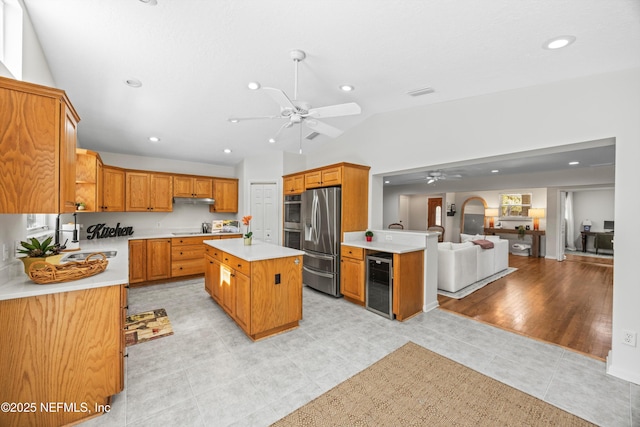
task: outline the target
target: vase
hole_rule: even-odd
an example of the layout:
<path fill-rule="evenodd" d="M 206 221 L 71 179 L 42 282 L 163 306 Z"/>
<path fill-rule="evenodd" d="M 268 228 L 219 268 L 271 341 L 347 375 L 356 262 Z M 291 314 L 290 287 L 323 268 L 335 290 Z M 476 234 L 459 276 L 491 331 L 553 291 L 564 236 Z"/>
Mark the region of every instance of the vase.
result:
<path fill-rule="evenodd" d="M 245 246 L 252 245 L 252 237 L 245 237 L 244 240 L 244 244 Z"/>
<path fill-rule="evenodd" d="M 366 237 L 366 241 L 369 242 L 373 241 L 372 240 L 372 236 L 364 236 Z"/>
<path fill-rule="evenodd" d="M 20 258 L 24 265 L 24 270 L 27 275 L 31 265 L 36 262 L 46 262 L 52 264 L 59 264 L 63 254 L 57 254 L 59 255 L 54 255 L 46 257 L 24 257 Z"/>

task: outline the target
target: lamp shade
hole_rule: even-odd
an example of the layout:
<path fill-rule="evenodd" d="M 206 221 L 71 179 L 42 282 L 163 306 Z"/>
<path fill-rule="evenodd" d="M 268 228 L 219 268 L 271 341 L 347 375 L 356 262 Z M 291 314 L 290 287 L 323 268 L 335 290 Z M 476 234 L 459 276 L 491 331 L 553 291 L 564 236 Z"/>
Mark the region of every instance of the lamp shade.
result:
<path fill-rule="evenodd" d="M 499 212 L 498 208 L 489 208 L 485 209 L 485 216 L 490 217 L 497 217 L 499 216 Z"/>
<path fill-rule="evenodd" d="M 585 219 L 584 221 L 583 219 L 582 225 L 585 226 L 591 226 L 592 224 L 592 223 L 589 219 Z"/>
<path fill-rule="evenodd" d="M 544 218 L 545 216 L 545 209 L 543 208 L 530 208 L 528 212 L 529 216 L 533 218 Z"/>

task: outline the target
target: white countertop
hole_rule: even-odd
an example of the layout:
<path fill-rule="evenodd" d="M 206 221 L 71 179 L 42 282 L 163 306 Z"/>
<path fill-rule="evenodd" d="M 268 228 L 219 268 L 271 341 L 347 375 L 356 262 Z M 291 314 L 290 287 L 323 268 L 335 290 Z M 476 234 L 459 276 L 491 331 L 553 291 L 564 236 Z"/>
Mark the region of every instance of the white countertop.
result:
<path fill-rule="evenodd" d="M 157 230 L 159 231 L 151 230 L 134 231 L 134 235 L 128 236 L 129 240 L 164 238 L 191 237 L 216 236 L 220 236 L 237 235 L 239 238 L 242 234 L 242 232 L 219 232 L 203 233 L 195 231 L 183 230 L 173 231 Z"/>
<path fill-rule="evenodd" d="M 23 262 L 17 260 L 0 271 L 0 300 L 6 300 L 41 295 L 123 284 L 128 284 L 128 237 L 80 241 L 80 251 L 67 252 L 68 254 L 113 251 L 117 251 L 116 257 L 108 258 L 109 262 L 105 271 L 84 279 L 54 284 L 41 285 L 34 282 L 25 274 Z"/>
<path fill-rule="evenodd" d="M 303 251 L 267 243 L 260 240 L 253 239 L 253 244 L 248 246 L 244 246 L 244 239 L 223 239 L 219 240 L 205 240 L 204 243 L 237 257 L 250 262 L 262 260 L 288 257 L 293 256 L 301 256 L 306 253 Z"/>
<path fill-rule="evenodd" d="M 391 253 L 399 253 L 397 254 L 412 252 L 426 249 L 426 246 L 417 244 L 413 245 L 409 244 L 404 244 L 390 243 L 378 241 L 366 242 L 368 241 L 345 241 L 340 244 L 350 246 L 357 247 L 372 250 Z"/>

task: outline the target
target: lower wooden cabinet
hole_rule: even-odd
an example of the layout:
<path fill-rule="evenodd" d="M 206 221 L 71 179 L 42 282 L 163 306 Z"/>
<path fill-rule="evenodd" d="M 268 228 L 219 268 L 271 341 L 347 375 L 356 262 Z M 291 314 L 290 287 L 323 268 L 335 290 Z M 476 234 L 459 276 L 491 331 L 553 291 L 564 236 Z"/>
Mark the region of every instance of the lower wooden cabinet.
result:
<path fill-rule="evenodd" d="M 204 256 L 205 250 L 204 240 L 210 239 L 210 237 L 182 237 L 172 238 L 171 249 L 171 277 L 177 277 L 200 274 L 205 272 Z"/>
<path fill-rule="evenodd" d="M 340 290 L 344 297 L 352 302 L 362 305 L 365 305 L 365 275 L 366 267 L 364 259 L 364 249 L 350 246 L 342 246 L 341 251 Z"/>
<path fill-rule="evenodd" d="M 302 316 L 302 257 L 298 256 L 249 262 L 213 248 L 205 255 L 206 264 L 205 275 L 205 289 L 212 297 L 251 339 L 256 340 L 296 327 Z"/>
<path fill-rule="evenodd" d="M 129 283 L 134 284 L 149 281 L 167 279 L 171 277 L 171 239 L 165 238 L 160 239 L 129 240 Z"/>
<path fill-rule="evenodd" d="M 0 390 L 0 402 L 15 402 L 19 404 L 36 403 L 37 409 L 12 412 L 0 411 L 0 426 L 56 426 L 76 424 L 84 419 L 95 415 L 95 409 L 109 404 L 111 396 L 123 390 L 124 382 L 124 312 L 126 308 L 126 289 L 124 284 L 103 287 L 0 301 L 0 338 L 2 349 L 0 353 L 0 371 L 2 375 L 2 386 Z M 75 410 L 63 410 L 55 406 L 55 402 L 61 402 L 76 406 Z M 42 409 L 41 405 L 53 404 L 50 413 Z M 90 412 L 83 411 L 83 403 Z"/>

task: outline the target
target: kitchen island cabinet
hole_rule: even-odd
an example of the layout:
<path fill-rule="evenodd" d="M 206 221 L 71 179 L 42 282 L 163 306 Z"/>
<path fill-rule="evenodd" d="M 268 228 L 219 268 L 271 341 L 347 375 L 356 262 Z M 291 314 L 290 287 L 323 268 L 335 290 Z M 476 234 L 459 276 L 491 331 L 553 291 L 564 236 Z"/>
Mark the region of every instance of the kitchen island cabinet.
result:
<path fill-rule="evenodd" d="M 0 213 L 73 213 L 75 209 L 76 151 L 77 125 L 80 119 L 64 91 L 21 81 L 0 77 L 0 154 L 0 162 L 2 169 L 0 176 Z"/>
<path fill-rule="evenodd" d="M 204 243 L 210 246 L 205 253 L 205 289 L 222 308 L 252 340 L 258 340 L 297 327 L 302 317 L 302 258 L 305 252 L 257 241 L 252 246 L 244 246 L 243 239 L 229 239 L 227 240 L 209 240 Z"/>

